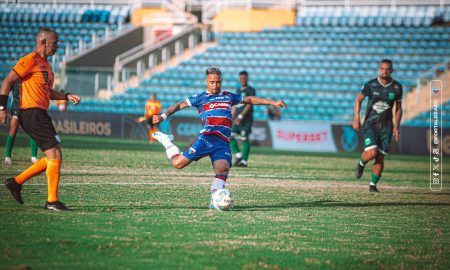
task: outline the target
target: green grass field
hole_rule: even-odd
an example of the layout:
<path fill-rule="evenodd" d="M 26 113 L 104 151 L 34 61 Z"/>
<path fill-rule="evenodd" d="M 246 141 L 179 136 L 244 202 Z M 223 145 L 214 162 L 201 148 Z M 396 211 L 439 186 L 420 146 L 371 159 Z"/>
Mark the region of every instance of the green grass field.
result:
<path fill-rule="evenodd" d="M 358 155 L 336 154 L 292 153 L 254 147 L 249 168 L 232 168 L 228 188 L 234 192 L 236 200 L 234 209 L 226 213 L 208 209 L 210 184 L 213 174 L 207 158 L 179 171 L 169 167 L 162 146 L 136 141 L 71 137 L 62 137 L 64 157 L 60 187 L 60 199 L 73 209 L 69 212 L 59 213 L 45 211 L 42 207 L 46 199 L 46 180 L 44 176 L 36 177 L 25 184 L 23 191 L 24 205 L 17 204 L 3 186 L 0 190 L 0 269 L 13 269 L 27 266 L 36 269 L 450 269 L 450 191 L 445 179 L 450 167 L 448 162 L 444 166 L 444 191 L 432 193 L 429 189 L 429 166 L 428 157 L 387 156 L 385 170 L 379 186 L 381 194 L 368 193 L 369 169 L 361 180 L 354 179 L 353 171 Z M 29 155 L 25 137 L 20 136 L 13 153 L 15 162 L 11 167 L 0 167 L 2 180 L 12 176 L 28 166 Z M 0 138 L 4 145 L 4 133 Z"/>

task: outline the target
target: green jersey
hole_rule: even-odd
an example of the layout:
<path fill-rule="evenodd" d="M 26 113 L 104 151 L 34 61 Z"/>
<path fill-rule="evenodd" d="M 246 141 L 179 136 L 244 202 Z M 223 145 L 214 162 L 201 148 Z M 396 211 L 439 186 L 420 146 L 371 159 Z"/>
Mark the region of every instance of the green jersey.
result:
<path fill-rule="evenodd" d="M 378 77 L 369 81 L 362 87 L 361 94 L 368 98 L 368 103 L 364 123 L 365 127 L 378 125 L 377 126 L 391 128 L 393 127 L 393 116 L 392 109 L 395 101 L 401 101 L 402 97 L 402 85 L 398 81 L 394 80 L 387 84 L 383 86 Z"/>
<path fill-rule="evenodd" d="M 244 88 L 238 88 L 236 92 L 238 94 L 239 94 L 244 97 L 247 96 L 254 96 L 257 94 L 256 93 L 255 89 L 250 86 L 248 86 Z M 253 120 L 253 106 L 246 114 L 244 117 L 241 122 L 244 123 L 250 122 L 250 124 Z M 237 105 L 236 106 L 236 116 L 241 113 L 244 109 L 246 105 L 246 104 L 241 103 Z"/>
<path fill-rule="evenodd" d="M 20 108 L 20 90 L 21 86 L 20 82 L 21 81 L 17 82 L 11 87 L 11 89 L 13 100 L 11 109 L 14 110 L 19 110 Z"/>

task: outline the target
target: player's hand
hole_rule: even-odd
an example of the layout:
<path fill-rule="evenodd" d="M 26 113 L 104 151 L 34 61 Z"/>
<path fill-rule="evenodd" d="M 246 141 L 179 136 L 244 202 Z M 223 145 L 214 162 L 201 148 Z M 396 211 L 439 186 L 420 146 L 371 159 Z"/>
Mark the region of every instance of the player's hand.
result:
<path fill-rule="evenodd" d="M 240 125 L 241 122 L 241 118 L 240 120 L 237 116 L 235 120 L 234 121 L 235 126 L 236 125 Z"/>
<path fill-rule="evenodd" d="M 395 142 L 398 143 L 400 138 L 400 132 L 398 128 L 394 128 L 393 130 L 393 134 Z"/>
<path fill-rule="evenodd" d="M 0 111 L 0 124 L 6 124 L 7 115 L 6 110 L 2 110 L 4 111 Z"/>
<path fill-rule="evenodd" d="M 77 96 L 79 95 L 72 94 L 68 94 L 67 97 L 68 101 L 72 102 L 75 105 L 79 104 L 80 100 L 81 102 L 81 97 Z"/>
<path fill-rule="evenodd" d="M 359 119 L 355 119 L 353 122 L 352 126 L 354 130 L 355 129 L 358 133 L 360 130 L 360 121 Z"/>
<path fill-rule="evenodd" d="M 277 100 L 279 101 L 275 101 L 272 105 L 277 108 L 281 108 L 282 107 L 287 108 L 287 105 L 281 100 Z"/>
<path fill-rule="evenodd" d="M 160 115 L 153 115 L 152 118 L 152 124 L 159 124 L 164 121 L 163 117 Z"/>

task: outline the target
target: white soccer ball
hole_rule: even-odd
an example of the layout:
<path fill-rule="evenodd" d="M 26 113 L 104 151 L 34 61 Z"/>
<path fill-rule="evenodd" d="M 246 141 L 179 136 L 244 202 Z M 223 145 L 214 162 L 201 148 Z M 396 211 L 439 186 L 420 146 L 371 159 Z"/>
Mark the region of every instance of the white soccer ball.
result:
<path fill-rule="evenodd" d="M 234 201 L 234 197 L 232 192 L 227 189 L 217 189 L 212 196 L 213 204 L 215 209 L 221 211 L 225 211 L 229 210 L 233 207 Z"/>

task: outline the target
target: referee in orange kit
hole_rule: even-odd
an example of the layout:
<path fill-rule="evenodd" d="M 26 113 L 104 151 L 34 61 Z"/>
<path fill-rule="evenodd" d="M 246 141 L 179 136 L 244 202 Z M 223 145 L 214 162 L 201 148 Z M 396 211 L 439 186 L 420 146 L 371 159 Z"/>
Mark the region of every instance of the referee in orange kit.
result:
<path fill-rule="evenodd" d="M 50 100 L 67 100 L 75 104 L 79 103 L 81 99 L 79 96 L 69 93 L 65 94 L 52 90 L 54 79 L 52 68 L 47 58 L 54 55 L 58 48 L 58 35 L 54 30 L 47 28 L 41 28 L 36 36 L 36 47 L 35 51 L 21 58 L 9 73 L 2 83 L 0 93 L 0 124 L 6 124 L 6 111 L 8 96 L 12 85 L 19 80 L 21 80 L 21 90 L 19 123 L 23 130 L 35 140 L 40 148 L 44 152 L 46 157 L 41 159 L 24 171 L 18 175 L 5 181 L 5 186 L 20 204 L 24 203 L 21 195 L 22 185 L 29 179 L 46 171 L 48 183 L 48 198 L 44 208 L 50 210 L 61 211 L 69 209 L 62 203 L 58 199 L 58 188 L 62 155 L 59 145 L 60 139 L 54 128 L 50 117 L 47 112 L 49 106 Z"/>

